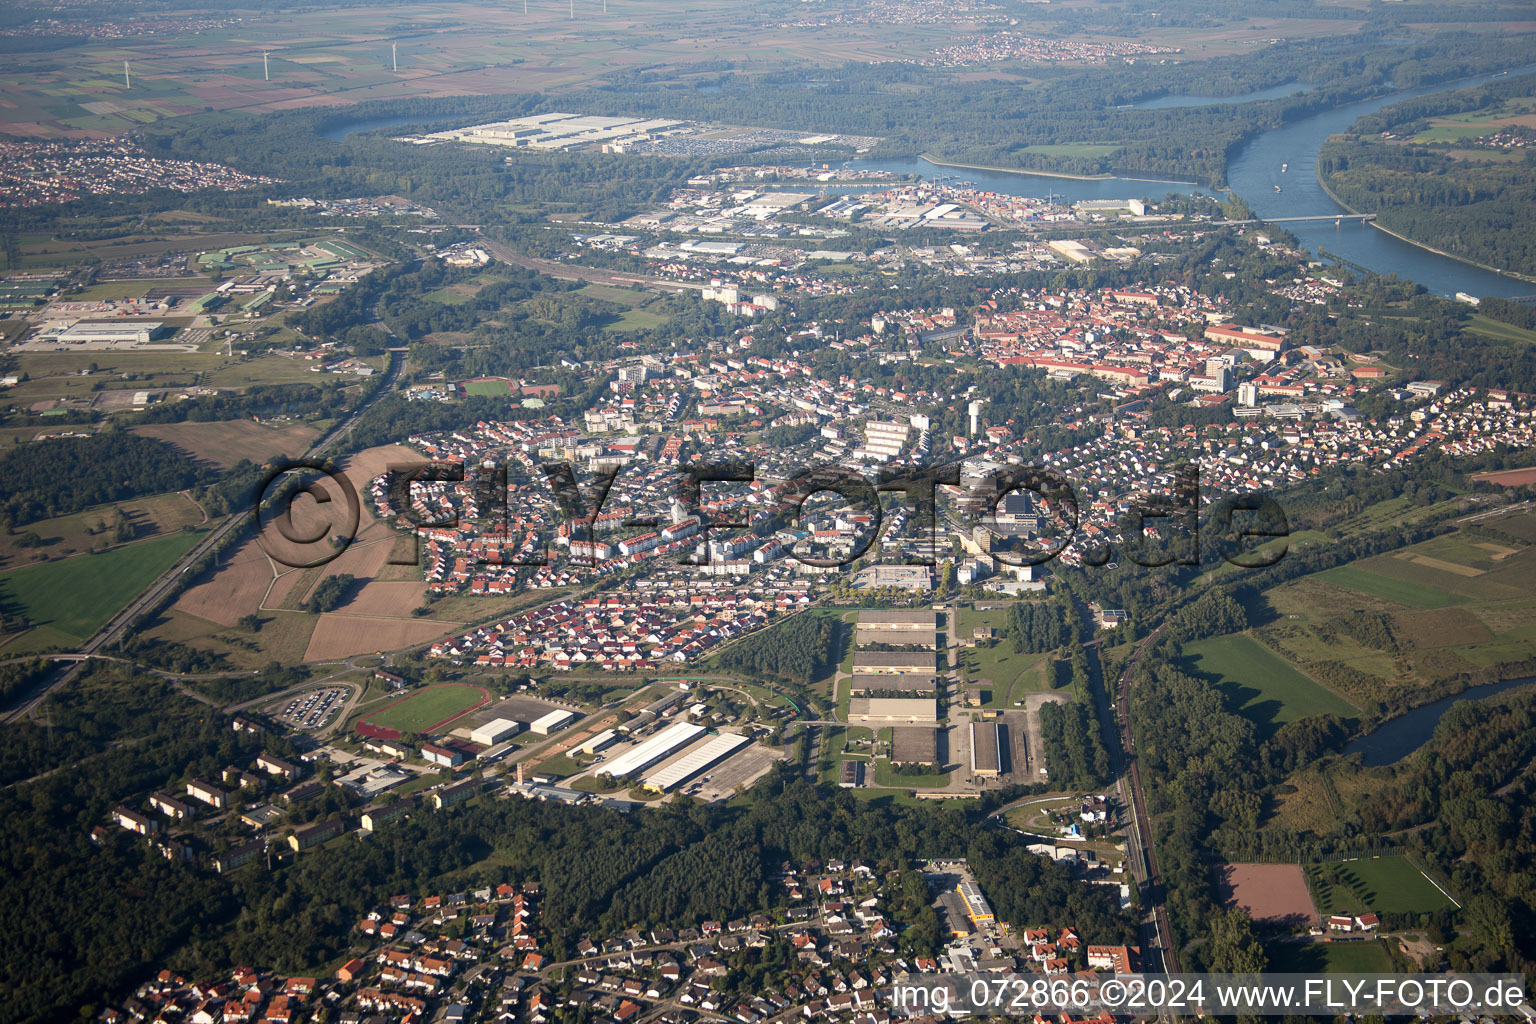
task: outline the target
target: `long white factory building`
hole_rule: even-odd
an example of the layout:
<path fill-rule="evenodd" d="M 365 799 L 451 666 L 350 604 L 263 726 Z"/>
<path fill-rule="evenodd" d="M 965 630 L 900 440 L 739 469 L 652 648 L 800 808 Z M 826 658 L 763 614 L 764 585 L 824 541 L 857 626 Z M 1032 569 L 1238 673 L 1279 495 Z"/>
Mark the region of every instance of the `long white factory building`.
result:
<path fill-rule="evenodd" d="M 648 775 L 642 781 L 642 785 L 646 788 L 665 793 L 724 759 L 751 741 L 748 737 L 726 733 L 722 733 L 701 744 L 671 764 Z"/>
<path fill-rule="evenodd" d="M 624 779 L 646 769 L 695 740 L 706 731 L 702 726 L 681 722 L 671 726 L 615 758 L 598 769 L 599 774 L 608 774 L 616 780 Z"/>

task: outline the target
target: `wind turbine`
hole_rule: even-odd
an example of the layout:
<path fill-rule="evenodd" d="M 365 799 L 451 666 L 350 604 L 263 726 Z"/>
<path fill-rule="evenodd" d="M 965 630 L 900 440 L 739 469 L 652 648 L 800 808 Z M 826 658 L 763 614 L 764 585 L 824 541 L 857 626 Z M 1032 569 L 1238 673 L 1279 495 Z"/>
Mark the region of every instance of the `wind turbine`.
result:
<path fill-rule="evenodd" d="M 131 88 L 131 82 L 129 68 L 129 63 L 126 59 L 123 63 L 124 73 L 125 89 Z"/>
<path fill-rule="evenodd" d="M 397 43 L 392 43 L 392 61 L 393 71 L 397 73 L 398 72 Z"/>
<path fill-rule="evenodd" d="M 570 19 L 575 21 L 574 0 L 570 0 Z"/>
<path fill-rule="evenodd" d="M 270 82 L 269 61 L 269 51 L 263 51 L 264 80 Z"/>

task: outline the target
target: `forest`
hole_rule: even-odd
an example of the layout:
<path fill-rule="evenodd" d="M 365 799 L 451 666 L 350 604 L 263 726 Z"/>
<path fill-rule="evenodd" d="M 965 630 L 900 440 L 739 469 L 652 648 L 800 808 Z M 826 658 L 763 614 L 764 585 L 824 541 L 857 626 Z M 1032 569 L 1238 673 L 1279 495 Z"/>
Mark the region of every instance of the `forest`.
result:
<path fill-rule="evenodd" d="M 1109 759 L 1093 709 L 1081 700 L 1065 704 L 1045 703 L 1039 709 L 1040 732 L 1053 785 L 1072 790 L 1093 790 L 1109 782 L 1112 774 Z"/>
<path fill-rule="evenodd" d="M 1005 632 L 1015 653 L 1038 653 L 1055 649 L 1075 638 L 1076 632 L 1068 618 L 1069 610 L 1057 601 L 1019 602 L 1009 605 L 1008 621 Z"/>
<path fill-rule="evenodd" d="M 763 675 L 804 686 L 824 676 L 836 662 L 844 633 L 839 620 L 816 614 L 798 614 L 777 625 L 744 638 L 717 654 L 714 661 L 723 670 L 752 675 Z"/>
<path fill-rule="evenodd" d="M 84 437 L 61 438 L 17 447 L 0 456 L 0 474 L 7 482 L 0 514 L 14 527 L 71 513 L 93 506 L 151 494 L 175 491 L 214 482 L 219 476 L 212 468 L 202 466 L 163 442 L 127 432 L 112 432 Z"/>

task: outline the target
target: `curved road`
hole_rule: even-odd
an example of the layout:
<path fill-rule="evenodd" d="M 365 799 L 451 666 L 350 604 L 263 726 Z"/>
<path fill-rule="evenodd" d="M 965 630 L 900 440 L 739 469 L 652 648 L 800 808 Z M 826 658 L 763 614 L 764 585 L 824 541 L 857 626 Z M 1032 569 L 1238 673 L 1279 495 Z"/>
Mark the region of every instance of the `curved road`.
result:
<path fill-rule="evenodd" d="M 133 623 L 142 615 L 156 607 L 172 593 L 182 574 L 191 570 L 201 558 L 231 534 L 247 525 L 247 515 L 238 511 L 217 526 L 185 555 L 161 575 L 81 646 L 78 653 L 85 656 L 94 655 L 121 639 Z M 374 394 L 306 451 L 301 458 L 317 458 L 349 432 L 369 409 L 394 388 L 405 363 L 403 350 L 391 348 L 389 365 Z M 50 692 L 74 679 L 84 660 L 59 668 L 11 707 L 0 713 L 0 722 L 13 722 L 29 714 Z"/>

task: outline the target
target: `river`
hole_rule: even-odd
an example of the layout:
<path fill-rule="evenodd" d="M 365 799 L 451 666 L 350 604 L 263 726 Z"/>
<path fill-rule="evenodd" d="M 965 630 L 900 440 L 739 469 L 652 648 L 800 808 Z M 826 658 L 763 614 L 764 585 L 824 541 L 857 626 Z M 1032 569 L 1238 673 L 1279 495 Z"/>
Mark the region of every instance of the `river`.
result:
<path fill-rule="evenodd" d="M 1448 85 L 1422 87 L 1325 111 L 1255 137 L 1236 152 L 1227 167 L 1228 184 L 1264 219 L 1340 213 L 1341 207 L 1324 192 L 1316 177 L 1317 156 L 1328 135 L 1346 130 L 1357 118 L 1402 100 L 1450 88 L 1473 86 L 1492 80 L 1495 76 L 1487 75 Z M 1322 221 L 1283 225 L 1314 252 L 1320 247 L 1382 274 L 1392 273 L 1417 282 L 1436 293 L 1448 296 L 1461 292 L 1479 296 L 1508 296 L 1536 294 L 1536 285 L 1482 269 L 1431 252 L 1366 225 Z M 1514 75 L 1536 70 L 1536 66 L 1509 72 Z"/>
<path fill-rule="evenodd" d="M 1442 90 L 1479 85 L 1497 76 L 1487 75 L 1456 82 L 1416 88 L 1314 114 L 1288 125 L 1262 133 L 1240 148 L 1228 164 L 1228 183 L 1264 219 L 1306 216 L 1333 216 L 1344 211 L 1322 189 L 1315 176 L 1318 151 L 1329 135 L 1345 130 L 1359 117 L 1408 98 Z M 1511 296 L 1536 294 L 1536 284 L 1482 269 L 1409 243 L 1368 225 L 1322 221 L 1283 224 L 1313 252 L 1322 247 L 1349 261 L 1382 274 L 1395 273 L 1441 295 Z M 1051 193 L 1070 201 L 1138 197 L 1158 198 L 1170 191 L 1209 195 L 1209 190 L 1186 184 L 1115 178 L 1080 180 L 1017 172 L 994 172 L 942 167 L 921 159 L 857 162 L 853 165 L 916 175 L 931 179 L 944 175 L 974 182 L 979 188 L 1011 195 L 1044 197 Z M 1207 97 L 1165 96 L 1136 105 L 1144 109 L 1221 102 Z M 1290 83 L 1232 99 L 1237 102 L 1293 93 L 1301 88 Z M 1510 71 L 1512 76 L 1536 70 L 1535 65 Z"/>
<path fill-rule="evenodd" d="M 1333 216 L 1343 211 L 1316 182 L 1317 152 L 1329 135 L 1345 130 L 1359 117 L 1405 99 L 1437 91 L 1481 84 L 1499 76 L 1486 75 L 1451 83 L 1421 87 L 1324 111 L 1259 135 L 1237 150 L 1228 166 L 1228 183 L 1261 218 L 1270 219 L 1304 216 Z M 1376 272 L 1412 280 L 1441 295 L 1516 296 L 1536 293 L 1536 285 L 1483 269 L 1429 251 L 1360 223 L 1324 221 L 1283 225 L 1314 251 L 1322 248 Z M 1170 191 L 1212 194 L 1192 184 L 1123 178 L 1079 179 L 1006 171 L 995 172 L 944 167 L 919 159 L 853 162 L 852 166 L 886 170 L 931 179 L 941 176 L 973 182 L 979 188 L 1004 194 L 1045 197 L 1052 194 L 1069 201 L 1139 197 L 1159 198 Z M 1290 82 L 1230 98 L 1166 95 L 1134 104 L 1139 109 L 1236 103 L 1275 98 L 1305 90 L 1304 84 Z M 356 132 L 384 130 L 423 120 L 418 116 L 339 121 L 322 134 L 337 142 Z M 1533 65 L 1509 71 L 1512 76 L 1536 71 Z"/>
<path fill-rule="evenodd" d="M 1472 687 L 1458 694 L 1414 709 L 1387 721 L 1370 733 L 1351 742 L 1344 750 L 1344 755 L 1361 754 L 1363 765 L 1370 767 L 1392 764 L 1408 756 L 1428 742 L 1440 720 L 1452 705 L 1460 701 L 1485 699 L 1536 682 L 1536 677 L 1526 677 Z"/>

